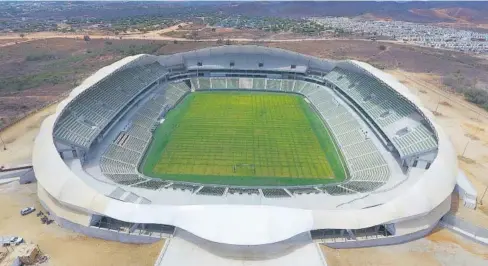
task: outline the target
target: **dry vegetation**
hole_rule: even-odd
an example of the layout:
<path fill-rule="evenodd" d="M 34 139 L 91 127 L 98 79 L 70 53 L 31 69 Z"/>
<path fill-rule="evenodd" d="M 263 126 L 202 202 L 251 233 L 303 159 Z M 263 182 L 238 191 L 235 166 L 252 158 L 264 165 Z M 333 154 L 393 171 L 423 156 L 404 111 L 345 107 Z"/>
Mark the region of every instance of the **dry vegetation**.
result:
<path fill-rule="evenodd" d="M 481 195 L 488 184 L 488 117 L 484 110 L 466 102 L 461 94 L 455 93 L 444 84 L 443 78 L 458 72 L 468 79 L 488 83 L 487 63 L 479 58 L 458 53 L 386 43 L 386 50 L 379 50 L 379 43 L 367 41 L 353 41 L 331 40 L 326 41 L 278 42 L 258 44 L 287 49 L 324 58 L 341 59 L 351 58 L 366 61 L 389 72 L 412 90 L 431 111 L 438 111 L 437 121 L 447 133 L 460 157 L 459 163 Z M 33 41 L 4 47 L 0 50 L 0 80 L 12 77 L 23 79 L 30 76 L 46 73 L 57 75 L 64 71 L 58 84 L 54 84 L 48 79 L 26 86 L 19 90 L 0 90 L 0 118 L 15 116 L 25 111 L 57 98 L 95 70 L 131 53 L 146 52 L 157 54 L 168 54 L 217 45 L 216 42 L 191 42 L 135 40 L 112 40 L 110 45 L 104 40 L 93 39 L 89 42 L 63 38 Z M 40 244 L 40 249 L 51 255 L 54 265 L 101 265 L 97 259 L 102 257 L 111 258 L 102 265 L 136 265 L 130 257 L 133 253 L 137 257 L 147 257 L 152 263 L 160 250 L 160 243 L 149 249 L 91 239 L 68 232 L 53 225 L 45 227 L 34 217 L 17 218 L 18 210 L 21 206 L 36 202 L 35 189 L 31 186 L 10 191 L 1 186 L 0 200 L 7 206 L 0 220 L 0 234 L 18 233 Z M 464 255 L 451 255 L 469 253 L 486 260 L 486 249 L 481 251 L 468 248 L 465 242 L 441 230 L 435 233 L 418 246 L 400 245 L 396 247 L 353 250 L 325 250 L 330 265 L 401 265 L 396 263 L 403 260 L 408 265 L 480 265 L 478 260 L 470 257 L 463 262 Z M 5 151 L 0 149 L 0 163 L 5 164 L 15 164 L 29 161 L 33 142 L 41 120 L 54 111 L 53 106 L 28 118 L 0 133 L 9 148 Z M 465 208 L 454 208 L 453 212 L 474 223 L 482 225 L 488 224 L 488 195 L 477 210 L 469 210 Z M 39 54 L 55 55 L 54 59 L 49 56 L 40 56 L 38 60 L 32 60 Z M 69 256 L 80 258 L 79 263 L 68 260 Z M 448 255 L 443 256 L 435 255 L 437 252 Z M 27 60 L 29 54 L 35 57 Z M 441 252 L 435 245 L 440 245 Z"/>
<path fill-rule="evenodd" d="M 324 58 L 341 59 L 351 58 L 366 61 L 390 72 L 411 88 L 432 111 L 437 110 L 439 122 L 443 125 L 451 136 L 456 136 L 453 140 L 457 150 L 461 153 L 468 140 L 476 136 L 481 144 L 478 148 L 484 147 L 488 141 L 486 134 L 487 130 L 474 130 L 466 124 L 474 124 L 478 129 L 486 126 L 483 116 L 471 111 L 472 108 L 478 112 L 482 109 L 466 104 L 460 95 L 452 94 L 450 89 L 443 84 L 443 78 L 454 73 L 462 74 L 465 79 L 488 83 L 488 64 L 479 58 L 459 53 L 387 43 L 385 49 L 378 49 L 382 43 L 367 41 L 328 40 L 330 41 L 314 41 L 261 43 L 257 44 L 287 49 Z M 54 84 L 48 79 L 44 79 L 38 84 L 34 82 L 21 83 L 20 91 L 9 88 L 0 91 L 0 118 L 13 116 L 32 109 L 41 104 L 57 98 L 62 93 L 68 91 L 82 79 L 97 69 L 127 55 L 143 52 L 157 54 L 168 54 L 217 45 L 215 41 L 207 42 L 152 41 L 146 40 L 109 40 L 93 39 L 89 42 L 65 38 L 55 39 L 37 40 L 3 48 L 0 52 L 0 79 L 11 77 L 22 80 L 37 74 L 43 76 L 47 73 L 60 77 L 62 71 L 72 72 L 62 75 L 58 84 Z M 201 30 L 201 27 L 183 24 L 180 29 L 185 30 L 189 27 Z M 488 159 L 479 157 L 472 159 L 480 163 L 487 163 Z M 467 149 L 466 157 L 472 157 L 473 149 Z M 459 131 L 459 138 L 450 130 L 455 128 Z M 482 172 L 472 174 L 478 176 Z M 26 60 L 30 55 L 32 60 Z M 457 124 L 454 128 L 451 123 Z"/>
<path fill-rule="evenodd" d="M 67 92 L 77 85 L 82 80 L 100 68 L 126 56 L 140 53 L 163 54 L 185 51 L 210 45 L 205 43 L 176 43 L 168 41 L 122 40 L 113 40 L 93 39 L 87 42 L 82 40 L 60 38 L 31 41 L 0 48 L 0 126 L 8 124 L 17 117 L 21 116 L 50 102 L 58 100 L 63 93 Z"/>
<path fill-rule="evenodd" d="M 161 36 L 166 36 L 176 38 L 181 38 L 193 40 L 210 40 L 223 39 L 221 40 L 230 39 L 247 39 L 254 40 L 274 38 L 275 34 L 268 32 L 256 29 L 245 29 L 223 28 L 203 27 L 196 29 L 177 29 L 173 31 L 162 34 Z M 300 35 L 293 34 L 287 37 L 295 36 L 295 38 Z"/>

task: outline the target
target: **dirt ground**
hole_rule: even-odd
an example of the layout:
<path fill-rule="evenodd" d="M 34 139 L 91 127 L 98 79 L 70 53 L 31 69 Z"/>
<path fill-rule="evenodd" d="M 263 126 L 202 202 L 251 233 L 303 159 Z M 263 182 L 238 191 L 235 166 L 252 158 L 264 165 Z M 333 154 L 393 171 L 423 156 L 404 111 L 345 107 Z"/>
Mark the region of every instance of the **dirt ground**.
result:
<path fill-rule="evenodd" d="M 17 182 L 4 185 L 0 185 L 0 202 L 2 202 L 2 211 L 0 214 L 0 236 L 9 236 L 16 235 L 21 236 L 28 242 L 37 243 L 41 251 L 49 257 L 49 265 L 56 266 L 83 266 L 87 265 L 98 266 L 103 266 L 112 265 L 116 266 L 153 265 L 164 243 L 163 240 L 153 244 L 141 245 L 127 244 L 97 239 L 88 237 L 63 229 L 53 223 L 49 225 L 42 224 L 40 220 L 35 213 L 25 216 L 20 216 L 19 211 L 22 208 L 28 206 L 35 206 L 38 210 L 42 210 L 37 198 L 36 189 L 36 184 L 20 185 Z"/>
<path fill-rule="evenodd" d="M 49 33 L 38 33 L 27 36 L 20 44 L 2 47 L 0 54 L 0 118 L 4 124 L 9 124 L 11 120 L 58 98 L 60 94 L 69 90 L 96 70 L 132 53 L 149 53 L 161 55 L 220 45 L 216 40 L 210 41 L 185 41 L 157 39 L 160 34 L 178 29 L 178 25 L 155 32 L 150 32 L 145 35 L 123 36 L 130 39 L 114 39 L 115 36 L 94 36 L 90 42 L 83 41 L 82 36 L 67 35 L 45 35 Z M 231 44 L 254 44 L 281 48 L 320 57 L 334 59 L 356 59 L 370 63 L 380 68 L 393 69 L 400 69 L 410 72 L 431 74 L 435 76 L 446 76 L 457 72 L 466 78 L 480 81 L 488 85 L 488 61 L 477 57 L 455 52 L 409 46 L 391 43 L 383 43 L 361 40 L 303 40 L 299 42 L 287 35 L 277 34 L 271 38 L 284 38 L 284 40 L 270 42 L 257 36 L 245 36 L 232 29 L 219 28 L 213 33 L 210 28 L 204 28 L 198 31 L 202 36 L 220 34 L 225 38 L 231 38 Z M 5 41 L 7 37 L 18 38 L 18 36 L 0 36 L 0 41 Z M 387 49 L 383 51 L 379 49 L 379 45 L 386 45 Z"/>
<path fill-rule="evenodd" d="M 42 122 L 46 117 L 55 112 L 56 105 L 52 105 L 24 119 L 0 132 L 0 136 L 6 149 L 5 150 L 3 145 L 0 149 L 0 164 L 5 166 L 22 164 L 31 162 L 32 152 L 32 148 L 40 126 Z"/>
<path fill-rule="evenodd" d="M 451 212 L 475 224 L 482 226 L 488 227 L 488 196 L 482 197 L 488 186 L 488 177 L 485 172 L 488 171 L 488 114 L 483 110 L 464 101 L 461 96 L 446 92 L 438 88 L 442 88 L 440 77 L 431 74 L 406 72 L 398 69 L 387 71 L 408 87 L 414 93 L 419 97 L 425 106 L 436 114 L 436 120 L 442 127 L 448 135 L 458 154 L 459 162 L 459 166 L 466 174 L 478 192 L 478 198 L 479 204 L 477 210 L 472 210 L 465 208 L 457 208 Z"/>
<path fill-rule="evenodd" d="M 20 43 L 14 46 L 1 47 L 0 52 L 0 128 L 21 116 L 48 103 L 58 100 L 62 94 L 70 90 L 91 74 L 102 67 L 133 53 L 144 53 L 167 54 L 215 45 L 215 42 L 193 42 L 177 43 L 166 41 L 129 40 L 113 40 L 109 41 L 96 39 L 86 42 L 82 40 L 61 38 L 55 39 L 38 40 Z"/>
<path fill-rule="evenodd" d="M 400 69 L 408 72 L 419 73 L 425 73 L 426 75 L 443 76 L 458 72 L 466 78 L 478 80 L 488 83 L 488 61 L 485 59 L 458 52 L 406 45 L 394 43 L 369 41 L 365 40 L 319 40 L 315 41 L 303 41 L 298 44 L 293 42 L 270 42 L 262 44 L 271 47 L 275 47 L 289 50 L 318 57 L 341 60 L 353 59 L 363 61 L 371 64 L 379 68 L 388 70 L 395 69 Z M 387 50 L 380 50 L 379 45 L 385 45 Z"/>
<path fill-rule="evenodd" d="M 42 252 L 48 255 L 50 259 L 48 265 L 59 266 L 83 266 L 87 265 L 100 266 L 112 265 L 117 266 L 126 265 L 130 266 L 137 265 L 153 265 L 163 245 L 163 241 L 149 245 L 135 245 L 101 240 L 87 237 L 61 228 L 55 224 L 47 225 L 42 224 L 39 219 L 34 213 L 24 217 L 19 214 L 20 209 L 27 206 L 35 206 L 37 210 L 43 210 L 37 199 L 36 184 L 22 185 L 15 183 L 10 184 L 0 185 L 0 200 L 1 204 L 0 223 L 0 236 L 7 236 L 18 235 L 24 237 L 25 241 L 38 244 Z M 54 105 L 21 121 L 14 126 L 8 128 L 0 133 L 7 146 L 7 150 L 0 149 L 0 162 L 4 165 L 14 165 L 29 162 L 32 154 L 32 146 L 42 120 L 56 110 Z"/>
<path fill-rule="evenodd" d="M 488 249 L 480 244 L 473 243 L 458 236 L 445 229 L 440 229 L 425 238 L 410 242 L 398 245 L 381 247 L 354 249 L 333 249 L 323 246 L 321 246 L 329 266 L 434 266 L 480 266 L 485 265 L 488 258 Z"/>
<path fill-rule="evenodd" d="M 339 59 L 348 57 L 373 63 L 378 62 L 390 68 L 389 72 L 410 88 L 422 101 L 427 108 L 436 112 L 438 122 L 450 137 L 460 157 L 459 164 L 476 188 L 480 197 L 488 185 L 488 177 L 485 173 L 488 169 L 488 117 L 486 112 L 464 101 L 461 97 L 444 91 L 441 82 L 441 77 L 457 68 L 469 78 L 487 79 L 486 70 L 482 67 L 484 63 L 475 58 L 469 58 L 459 55 L 454 63 L 443 54 L 436 54 L 429 50 L 412 50 L 391 45 L 386 52 L 379 52 L 377 43 L 358 41 L 308 41 L 299 43 L 265 43 L 264 45 L 283 48 L 327 58 Z M 46 226 L 41 224 L 35 216 L 17 218 L 19 209 L 30 204 L 36 204 L 35 187 L 31 185 L 8 189 L 0 185 L 0 200 L 4 211 L 0 215 L 0 235 L 18 233 L 28 240 L 39 244 L 41 250 L 51 256 L 53 265 L 136 265 L 132 257 L 144 258 L 153 263 L 163 243 L 151 246 L 137 246 L 103 241 L 89 238 L 69 232 L 54 225 Z M 465 244 L 463 240 L 443 229 L 425 239 L 398 246 L 368 249 L 348 250 L 324 250 L 331 265 L 478 265 L 480 251 L 475 256 Z M 0 146 L 0 165 L 9 165 L 30 162 L 33 142 L 42 120 L 56 110 L 54 105 L 19 122 L 14 126 L 0 132 L 0 136 L 6 144 L 7 150 Z M 460 207 L 452 210 L 458 215 L 476 224 L 488 226 L 488 195 L 475 211 Z M 157 53 L 164 54 L 184 51 L 216 45 L 216 42 L 167 42 Z M 78 42 L 80 51 L 86 44 L 77 40 L 63 39 L 56 41 L 64 47 L 70 47 L 75 54 L 78 48 L 69 45 Z M 465 255 L 472 264 L 466 264 L 461 260 Z M 87 44 L 92 46 L 103 45 L 102 41 Z M 417 60 L 419 70 L 415 71 L 415 61 Z M 106 261 L 97 261 L 101 258 L 111 258 Z M 405 264 L 396 264 L 400 259 Z M 486 248 L 482 255 L 486 259 Z M 419 59 L 422 57 L 431 58 L 428 60 Z M 36 45 L 37 40 L 28 45 Z M 103 254 L 115 254 L 107 257 Z M 41 97 L 45 91 L 41 89 Z"/>

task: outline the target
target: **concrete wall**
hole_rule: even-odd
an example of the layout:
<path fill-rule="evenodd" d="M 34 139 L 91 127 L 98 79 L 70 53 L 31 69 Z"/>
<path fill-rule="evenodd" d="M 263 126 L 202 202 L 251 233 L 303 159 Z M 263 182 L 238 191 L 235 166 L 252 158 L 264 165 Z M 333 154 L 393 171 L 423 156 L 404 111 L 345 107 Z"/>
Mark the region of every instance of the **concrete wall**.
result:
<path fill-rule="evenodd" d="M 35 174 L 32 168 L 31 169 L 22 174 L 20 177 L 19 183 L 21 184 L 25 184 L 35 182 L 36 180 Z"/>
<path fill-rule="evenodd" d="M 488 245 L 488 228 L 484 228 L 470 223 L 454 215 L 450 214 L 446 214 L 442 219 L 440 224 L 445 227 L 457 233 L 470 239 L 485 245 Z"/>
<path fill-rule="evenodd" d="M 328 243 L 322 244 L 332 248 L 359 248 L 366 247 L 381 246 L 399 244 L 415 240 L 423 237 L 429 234 L 437 225 L 437 222 L 431 226 L 423 230 L 419 231 L 409 234 L 398 236 L 393 236 L 381 238 L 372 239 L 364 240 L 353 240 L 344 242 Z"/>
<path fill-rule="evenodd" d="M 6 181 L 7 180 L 13 180 L 18 178 L 20 184 L 22 184 L 31 183 L 36 181 L 35 175 L 33 170 L 31 166 L 30 168 L 16 170 L 12 170 L 12 171 L 8 170 L 0 172 L 0 180 Z"/>
<path fill-rule="evenodd" d="M 223 258 L 250 260 L 269 260 L 281 257 L 293 252 L 295 250 L 312 243 L 312 240 L 309 232 L 304 232 L 286 240 L 270 244 L 258 245 L 235 245 L 216 243 L 199 237 L 185 230 L 177 228 L 174 235 L 175 237 L 183 239 L 188 242 L 192 243 L 200 248 L 204 249 L 213 254 Z"/>
<path fill-rule="evenodd" d="M 78 233 L 80 233 L 92 237 L 108 240 L 129 243 L 142 244 L 158 242 L 160 238 L 142 235 L 129 234 L 112 230 L 102 229 L 95 227 L 90 227 L 71 222 L 59 216 L 40 198 L 40 202 L 43 207 L 50 213 L 50 218 L 54 220 L 56 224 L 62 227 Z"/>
<path fill-rule="evenodd" d="M 464 172 L 460 170 L 457 177 L 457 183 L 455 189 L 456 193 L 457 191 L 461 200 L 462 198 L 464 207 L 470 208 L 471 209 L 475 209 L 477 205 L 477 192 L 473 185 L 472 184 L 466 176 Z"/>

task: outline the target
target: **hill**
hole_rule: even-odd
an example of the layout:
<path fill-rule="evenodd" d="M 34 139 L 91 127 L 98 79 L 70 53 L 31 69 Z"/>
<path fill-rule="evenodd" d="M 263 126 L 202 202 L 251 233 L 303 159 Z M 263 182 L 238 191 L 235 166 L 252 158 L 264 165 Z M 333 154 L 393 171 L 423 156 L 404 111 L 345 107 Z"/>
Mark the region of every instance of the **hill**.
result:
<path fill-rule="evenodd" d="M 451 22 L 460 21 L 474 23 L 488 23 L 488 17 L 485 15 L 488 11 L 488 2 L 469 2 L 461 1 L 439 2 L 375 2 L 357 1 L 335 2 L 314 2 L 300 1 L 298 2 L 245 2 L 225 7 L 226 11 L 230 13 L 241 14 L 253 16 L 305 17 L 312 16 L 344 16 L 351 17 L 369 14 L 373 17 L 424 23 Z"/>

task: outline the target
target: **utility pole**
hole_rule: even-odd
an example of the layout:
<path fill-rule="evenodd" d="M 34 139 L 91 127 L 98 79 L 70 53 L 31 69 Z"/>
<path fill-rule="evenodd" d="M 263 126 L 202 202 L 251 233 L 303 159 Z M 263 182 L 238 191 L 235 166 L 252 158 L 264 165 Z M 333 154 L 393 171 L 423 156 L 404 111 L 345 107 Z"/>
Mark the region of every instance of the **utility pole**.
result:
<path fill-rule="evenodd" d="M 7 150 L 6 145 L 2 137 L 1 136 L 0 134 L 0 139 L 3 145 L 3 150 Z"/>
<path fill-rule="evenodd" d="M 483 205 L 483 199 L 488 189 L 488 186 L 486 186 L 486 187 L 483 194 L 482 195 L 479 201 L 479 204 L 482 205 Z"/>
<path fill-rule="evenodd" d="M 471 140 L 472 139 L 469 139 L 464 148 L 462 155 L 463 158 L 464 156 L 464 155 L 469 144 Z"/>

